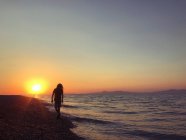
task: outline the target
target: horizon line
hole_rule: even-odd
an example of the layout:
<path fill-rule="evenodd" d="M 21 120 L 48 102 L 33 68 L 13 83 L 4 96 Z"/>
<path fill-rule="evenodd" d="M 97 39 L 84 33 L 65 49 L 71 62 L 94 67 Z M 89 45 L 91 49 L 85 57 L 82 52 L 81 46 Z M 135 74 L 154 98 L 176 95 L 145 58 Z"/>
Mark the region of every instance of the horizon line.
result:
<path fill-rule="evenodd" d="M 103 90 L 92 92 L 67 92 L 64 94 L 103 94 L 115 92 L 116 93 L 125 93 L 123 92 L 128 93 L 156 93 L 160 92 L 173 91 L 178 91 L 185 90 L 186 92 L 186 89 L 180 88 L 182 89 L 164 89 L 160 90 L 144 91 L 135 91 L 119 90 Z M 25 93 L 0 93 L 0 95 L 24 95 L 26 94 L 31 95 L 33 94 Z M 37 94 L 40 95 L 49 95 L 52 93 L 40 93 L 42 94 Z"/>

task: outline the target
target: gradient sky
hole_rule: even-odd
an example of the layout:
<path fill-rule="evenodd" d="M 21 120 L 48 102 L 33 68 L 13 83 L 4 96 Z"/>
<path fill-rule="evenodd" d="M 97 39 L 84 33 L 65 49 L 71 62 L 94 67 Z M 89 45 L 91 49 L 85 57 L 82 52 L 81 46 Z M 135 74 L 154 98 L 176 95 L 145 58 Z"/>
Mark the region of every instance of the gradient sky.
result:
<path fill-rule="evenodd" d="M 90 92 L 104 90 L 115 90 L 146 91 L 179 88 L 186 88 L 186 7 L 186 0 L 0 0 L 0 93 L 25 93 L 24 85 L 26 81 L 39 78 L 47 81 L 49 85 L 47 93 L 51 92 L 58 82 L 62 82 L 65 88 L 65 92 Z"/>

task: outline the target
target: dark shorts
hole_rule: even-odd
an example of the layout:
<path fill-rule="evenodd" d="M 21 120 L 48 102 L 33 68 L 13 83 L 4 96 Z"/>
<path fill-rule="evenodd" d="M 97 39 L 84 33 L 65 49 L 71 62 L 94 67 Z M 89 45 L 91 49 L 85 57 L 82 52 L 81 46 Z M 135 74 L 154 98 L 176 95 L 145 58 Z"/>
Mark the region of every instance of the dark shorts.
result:
<path fill-rule="evenodd" d="M 55 101 L 55 108 L 57 108 L 61 107 L 61 101 Z"/>

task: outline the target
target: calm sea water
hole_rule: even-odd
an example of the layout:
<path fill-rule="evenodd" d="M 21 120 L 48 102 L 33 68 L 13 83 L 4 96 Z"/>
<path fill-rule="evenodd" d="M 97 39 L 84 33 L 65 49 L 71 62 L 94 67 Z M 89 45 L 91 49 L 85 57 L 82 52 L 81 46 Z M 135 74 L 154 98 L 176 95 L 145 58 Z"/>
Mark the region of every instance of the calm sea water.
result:
<path fill-rule="evenodd" d="M 62 110 L 62 114 L 69 117 L 77 126 L 73 131 L 88 140 L 186 140 L 186 94 L 114 94 L 102 94 L 70 95 L 65 95 L 64 104 Z M 51 110 L 54 108 L 52 106 Z M 46 99 L 49 100 L 50 98 Z"/>

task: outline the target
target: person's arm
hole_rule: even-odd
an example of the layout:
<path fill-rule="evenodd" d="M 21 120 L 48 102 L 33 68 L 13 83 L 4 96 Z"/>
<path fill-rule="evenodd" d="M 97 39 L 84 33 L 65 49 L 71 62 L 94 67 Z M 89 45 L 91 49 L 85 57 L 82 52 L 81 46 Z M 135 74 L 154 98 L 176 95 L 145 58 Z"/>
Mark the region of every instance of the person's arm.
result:
<path fill-rule="evenodd" d="M 51 101 L 53 104 L 53 100 L 55 92 L 53 90 Z"/>
<path fill-rule="evenodd" d="M 63 88 L 62 91 L 61 101 L 63 104 Z"/>

